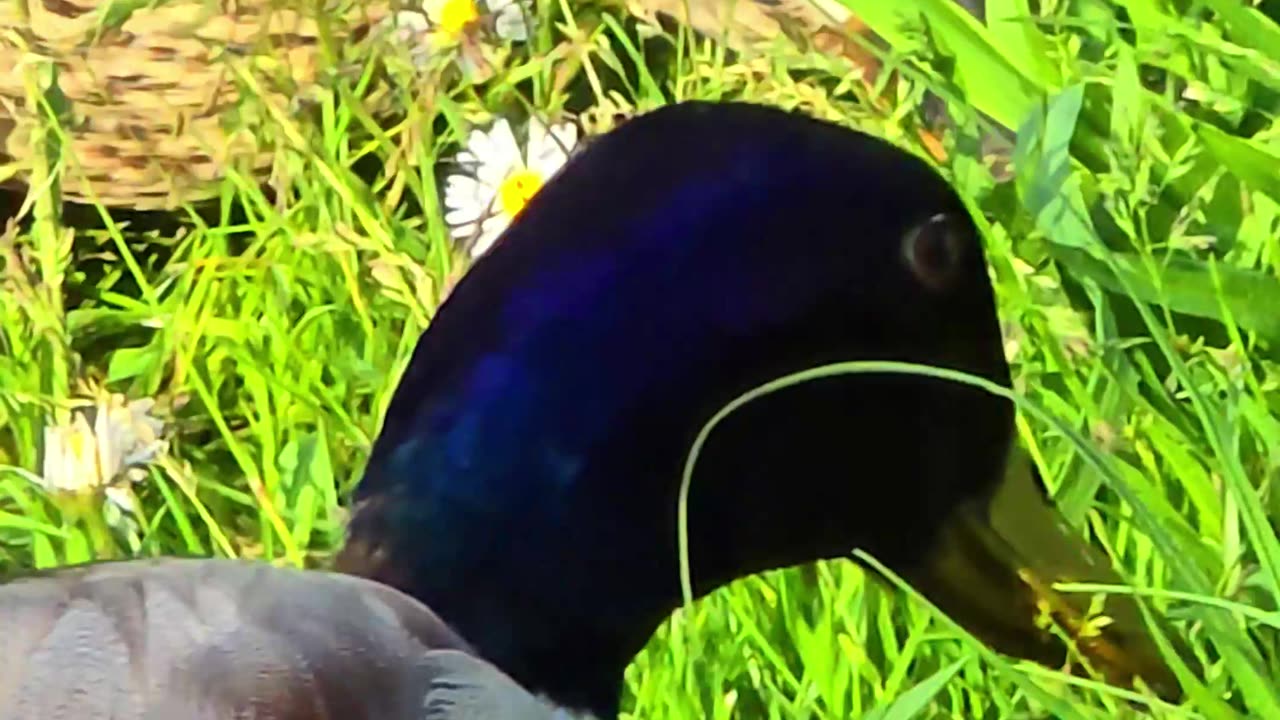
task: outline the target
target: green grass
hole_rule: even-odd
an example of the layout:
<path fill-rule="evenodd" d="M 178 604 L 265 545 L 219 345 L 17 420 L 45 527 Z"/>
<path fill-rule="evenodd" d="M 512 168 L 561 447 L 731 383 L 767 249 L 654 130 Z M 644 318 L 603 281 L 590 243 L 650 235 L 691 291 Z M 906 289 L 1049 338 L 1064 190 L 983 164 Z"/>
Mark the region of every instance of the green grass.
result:
<path fill-rule="evenodd" d="M 1135 588 L 1168 615 L 1201 664 L 1188 676 L 1189 701 L 1177 708 L 990 654 L 909 594 L 876 582 L 848 561 L 745 579 L 677 612 L 627 672 L 628 713 L 643 718 L 833 718 L 1102 717 L 1233 718 L 1280 716 L 1280 498 L 1276 485 L 1280 463 L 1280 121 L 1280 26 L 1240 1 L 1059 1 L 990 0 L 985 28 L 945 1 L 845 0 L 893 42 L 903 82 L 884 88 L 887 109 L 876 110 L 838 61 L 780 46 L 757 58 L 743 58 L 685 32 L 642 35 L 619 7 L 539 1 L 539 28 L 528 47 L 497 53 L 497 73 L 481 85 L 460 81 L 442 64 L 386 89 L 403 113 L 385 129 L 352 99 L 370 76 L 338 77 L 336 94 L 318 96 L 315 116 L 278 117 L 277 202 L 241 175 L 227 181 L 219 213 L 187 216 L 181 232 L 148 233 L 110 223 L 105 230 L 68 229 L 46 194 L 33 207 L 33 221 L 0 237 L 0 572 L 122 555 L 238 555 L 317 565 L 341 540 L 343 501 L 359 474 L 397 378 L 458 265 L 440 220 L 435 163 L 455 152 L 468 127 L 494 114 L 587 112 L 591 121 L 688 97 L 752 99 L 805 110 L 877 133 L 918 151 L 914 132 L 925 90 L 944 98 L 955 120 L 942 170 L 970 200 L 984 231 L 1019 392 L 1036 412 L 1022 412 L 1019 431 L 1068 517 L 1110 551 Z M 132 525 L 104 515 L 100 499 L 51 498 L 35 488 L 45 425 L 61 420 L 87 384 L 158 402 L 170 447 L 135 488 L 142 508 Z M 1016 130 L 1017 179 L 996 183 L 976 148 L 995 123 Z M 383 168 L 370 183 L 352 171 L 363 160 Z M 233 198 L 245 217 L 232 220 Z"/>

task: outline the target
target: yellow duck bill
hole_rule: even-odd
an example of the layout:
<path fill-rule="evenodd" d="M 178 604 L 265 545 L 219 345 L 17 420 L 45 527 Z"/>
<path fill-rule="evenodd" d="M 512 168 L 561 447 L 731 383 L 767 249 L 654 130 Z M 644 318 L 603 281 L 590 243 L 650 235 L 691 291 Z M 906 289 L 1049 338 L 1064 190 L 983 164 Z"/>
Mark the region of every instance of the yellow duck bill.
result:
<path fill-rule="evenodd" d="M 903 573 L 904 579 L 967 631 L 997 651 L 1052 667 L 1066 667 L 1070 658 L 1060 636 L 1070 637 L 1082 657 L 1110 683 L 1132 687 L 1138 678 L 1160 698 L 1174 702 L 1182 696 L 1180 686 L 1161 654 L 1132 595 L 1109 594 L 1099 608 L 1091 594 L 1057 592 L 1053 585 L 1064 583 L 1127 584 L 1112 567 L 1106 555 L 1078 534 L 1039 488 L 1031 463 L 1020 448 L 1013 448 L 1004 479 L 987 503 L 971 502 L 957 509 L 941 532 L 927 560 L 915 570 Z M 1077 673 L 1083 669 L 1080 663 L 1071 663 Z"/>

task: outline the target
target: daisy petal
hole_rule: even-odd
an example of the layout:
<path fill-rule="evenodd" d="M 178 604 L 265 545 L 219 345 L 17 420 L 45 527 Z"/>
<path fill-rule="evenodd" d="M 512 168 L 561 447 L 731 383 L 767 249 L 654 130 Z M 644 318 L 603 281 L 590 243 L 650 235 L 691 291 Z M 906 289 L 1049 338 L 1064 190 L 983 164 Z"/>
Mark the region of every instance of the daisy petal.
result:
<path fill-rule="evenodd" d="M 444 215 L 444 219 L 447 225 L 454 227 L 475 223 L 483 217 L 483 213 L 472 211 L 474 210 L 470 208 L 451 211 Z"/>
<path fill-rule="evenodd" d="M 565 148 L 570 150 L 577 145 L 579 137 L 579 130 L 576 124 L 569 122 L 562 122 L 551 127 L 551 135 Z"/>
<path fill-rule="evenodd" d="M 465 150 L 459 156 L 465 156 L 478 163 L 482 164 L 491 161 L 497 153 L 489 134 L 479 129 L 474 129 L 468 136 Z"/>
<path fill-rule="evenodd" d="M 568 159 L 568 153 L 576 146 L 577 136 L 577 128 L 571 124 L 566 123 L 552 127 L 549 131 L 544 129 L 538 131 L 535 135 L 535 131 L 531 127 L 528 165 L 545 180 L 553 176 Z M 539 140 L 534 142 L 535 137 Z"/>
<path fill-rule="evenodd" d="M 475 235 L 481 228 L 475 223 L 468 223 L 449 228 L 451 237 L 461 240 L 469 238 Z"/>
<path fill-rule="evenodd" d="M 445 182 L 445 194 L 461 197 L 473 197 L 492 191 L 489 186 L 482 182 L 471 172 L 457 172 L 447 176 Z"/>
<path fill-rule="evenodd" d="M 442 15 L 445 2 L 445 0 L 424 0 L 421 4 L 421 9 L 433 26 L 438 24 Z"/>
<path fill-rule="evenodd" d="M 529 27 L 524 9 L 514 2 L 506 5 L 499 10 L 495 12 L 495 31 L 498 37 L 508 42 L 527 42 L 529 35 Z"/>
<path fill-rule="evenodd" d="M 489 139 L 493 146 L 494 155 L 491 160 L 501 160 L 507 162 L 521 158 L 520 150 L 509 122 L 504 118 L 499 118 L 489 132 Z"/>
<path fill-rule="evenodd" d="M 480 235 L 470 249 L 470 254 L 473 259 L 485 254 L 496 244 L 507 224 L 504 218 L 493 218 L 482 226 Z"/>

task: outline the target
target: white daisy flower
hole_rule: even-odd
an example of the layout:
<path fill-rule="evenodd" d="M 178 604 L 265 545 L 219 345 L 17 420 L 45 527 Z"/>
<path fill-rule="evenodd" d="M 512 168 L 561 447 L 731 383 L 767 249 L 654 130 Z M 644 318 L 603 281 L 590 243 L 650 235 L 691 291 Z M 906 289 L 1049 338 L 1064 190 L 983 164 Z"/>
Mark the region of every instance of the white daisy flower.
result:
<path fill-rule="evenodd" d="M 526 147 L 522 153 L 508 121 L 500 118 L 489 131 L 473 130 L 463 151 L 458 154 L 457 160 L 468 172 L 450 175 L 446 180 L 444 197 L 445 219 L 454 237 L 470 244 L 471 258 L 478 257 L 489 249 L 507 226 L 533 196 L 564 164 L 578 139 L 577 127 L 569 123 L 556 124 L 549 128 L 537 120 L 530 120 Z"/>
<path fill-rule="evenodd" d="M 150 414 L 155 400 L 145 399 L 128 402 L 120 394 L 103 395 L 90 408 L 75 411 L 70 424 L 47 426 L 44 431 L 44 453 L 42 475 L 36 480 L 47 492 L 77 494 L 102 493 L 106 500 L 127 514 L 136 511 L 136 501 L 129 486 L 146 472 L 142 469 L 167 449 L 167 442 L 161 435 L 165 423 Z"/>
<path fill-rule="evenodd" d="M 418 9 L 398 11 L 380 20 L 376 28 L 397 46 L 408 48 L 411 60 L 417 68 L 424 68 L 430 59 L 433 51 L 463 45 L 465 49 L 458 60 L 467 76 L 483 76 L 486 63 L 481 50 L 465 41 L 483 15 L 492 17 L 495 33 L 500 39 L 512 42 L 526 42 L 529 36 L 527 0 L 488 0 L 482 7 L 479 0 L 423 0 Z"/>

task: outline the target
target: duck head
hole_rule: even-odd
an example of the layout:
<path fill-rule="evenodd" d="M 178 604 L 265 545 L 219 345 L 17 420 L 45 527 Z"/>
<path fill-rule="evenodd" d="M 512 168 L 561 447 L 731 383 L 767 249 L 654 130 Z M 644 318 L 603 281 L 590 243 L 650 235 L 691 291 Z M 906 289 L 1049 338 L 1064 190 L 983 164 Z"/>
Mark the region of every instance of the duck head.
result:
<path fill-rule="evenodd" d="M 1008 387 L 1010 376 L 980 238 L 962 200 L 928 164 L 879 139 L 798 114 L 749 104 L 686 102 L 642 115 L 592 142 L 535 196 L 493 249 L 463 277 L 423 335 L 388 408 L 363 480 L 339 568 L 395 585 L 427 603 L 485 656 L 529 689 L 603 717 L 615 717 L 624 668 L 681 600 L 676 503 L 691 443 L 715 412 L 744 392 L 788 373 L 839 360 L 897 360 L 952 368 Z M 699 596 L 744 575 L 864 551 L 915 582 L 958 620 L 1003 651 L 1048 662 L 1061 660 L 1065 650 L 1034 624 L 1036 599 L 1019 575 L 1021 558 L 989 530 L 994 502 L 1012 477 L 1030 492 L 1017 496 L 1048 517 L 1052 509 L 1026 471 L 1008 473 L 1014 448 L 1014 407 L 1007 400 L 966 385 L 921 376 L 862 374 L 826 377 L 746 403 L 715 427 L 696 462 L 688 503 L 691 579 Z"/>

